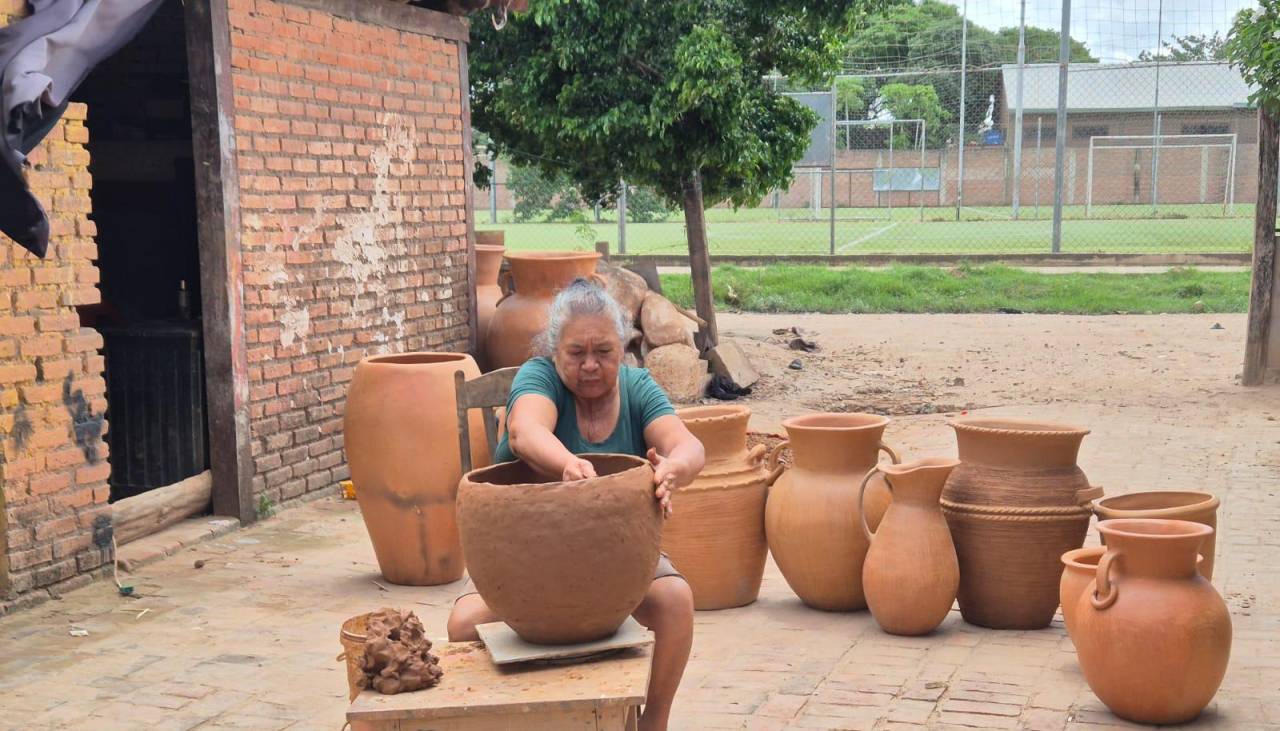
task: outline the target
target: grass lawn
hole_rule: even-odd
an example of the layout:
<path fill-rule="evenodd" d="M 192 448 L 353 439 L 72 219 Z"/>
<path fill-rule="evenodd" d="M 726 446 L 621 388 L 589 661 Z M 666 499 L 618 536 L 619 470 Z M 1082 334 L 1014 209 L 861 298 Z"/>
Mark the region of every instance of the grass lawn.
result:
<path fill-rule="evenodd" d="M 1065 274 L 1039 273 L 1001 266 L 962 266 L 952 269 L 933 267 L 899 266 L 883 269 L 840 268 L 779 265 L 755 269 L 721 266 L 713 272 L 713 290 L 718 307 L 753 312 L 890 313 L 949 313 L 1016 312 L 1073 314 L 1247 312 L 1250 280 L 1249 272 L 1209 272 L 1192 269 L 1178 269 L 1152 274 L 1073 273 Z M 692 307 L 691 283 L 687 274 L 663 274 L 664 294 L 682 306 Z"/>
<path fill-rule="evenodd" d="M 958 222 L 953 208 L 837 209 L 835 242 L 837 254 L 977 253 L 1048 253 L 1051 239 L 1051 208 L 1026 206 L 1021 220 L 1013 221 L 1008 208 L 963 208 Z M 1222 205 L 1166 205 L 1153 212 L 1150 206 L 1096 206 L 1087 219 L 1083 205 L 1064 208 L 1062 251 L 1085 253 L 1175 253 L 1248 252 L 1252 247 L 1253 205 L 1237 204 L 1230 217 L 1224 216 Z M 707 212 L 711 254 L 767 255 L 772 254 L 816 255 L 830 252 L 830 220 L 814 220 L 807 209 L 740 209 L 714 208 Z M 505 229 L 507 247 L 513 250 L 592 249 L 595 241 L 606 240 L 616 252 L 619 234 L 616 220 L 599 223 L 513 223 L 508 212 L 500 212 L 499 224 L 490 224 L 484 209 L 476 213 L 478 230 Z M 687 250 L 682 216 L 675 214 L 664 223 L 628 223 L 626 228 L 627 254 L 677 254 Z"/>

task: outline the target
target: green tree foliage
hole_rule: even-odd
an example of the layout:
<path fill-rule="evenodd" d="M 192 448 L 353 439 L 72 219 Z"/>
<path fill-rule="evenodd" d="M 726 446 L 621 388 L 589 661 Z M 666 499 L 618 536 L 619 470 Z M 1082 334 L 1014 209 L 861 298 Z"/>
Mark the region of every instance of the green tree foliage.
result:
<path fill-rule="evenodd" d="M 1246 82 L 1256 88 L 1249 98 L 1251 103 L 1273 117 L 1280 116 L 1280 0 L 1262 0 L 1258 8 L 1243 9 L 1237 16 L 1224 47 L 1225 56 L 1234 68 L 1238 68 Z"/>
<path fill-rule="evenodd" d="M 1139 55 L 1139 60 L 1148 62 L 1156 60 L 1178 62 L 1201 61 L 1220 61 L 1226 59 L 1226 38 L 1216 31 L 1212 35 L 1204 34 L 1194 34 L 1174 37 L 1173 42 L 1161 41 L 1163 50 L 1158 59 L 1151 51 L 1142 51 Z"/>
<path fill-rule="evenodd" d="M 885 106 L 893 115 L 895 119 L 924 119 L 926 129 L 938 130 L 942 124 L 950 119 L 951 115 L 942 107 L 935 88 L 927 84 L 890 83 L 880 87 L 879 92 Z M 899 149 L 915 148 L 919 141 L 917 137 L 920 131 L 918 125 L 895 126 L 895 136 L 894 145 Z"/>

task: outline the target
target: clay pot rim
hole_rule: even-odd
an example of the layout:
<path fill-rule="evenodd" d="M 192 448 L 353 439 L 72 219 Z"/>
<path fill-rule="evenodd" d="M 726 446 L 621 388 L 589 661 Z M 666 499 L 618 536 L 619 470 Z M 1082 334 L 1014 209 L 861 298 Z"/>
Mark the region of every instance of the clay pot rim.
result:
<path fill-rule="evenodd" d="M 719 405 L 714 404 L 685 407 L 676 410 L 676 414 L 683 421 L 696 421 L 700 424 L 713 424 L 719 422 L 729 422 L 745 418 L 749 420 L 751 413 L 750 407 L 729 404 Z"/>
<path fill-rule="evenodd" d="M 462 482 L 498 488 L 524 488 L 545 489 L 552 486 L 571 486 L 594 481 L 619 479 L 637 470 L 653 469 L 647 460 L 631 455 L 615 453 L 589 453 L 575 455 L 594 464 L 598 461 L 614 461 L 629 462 L 633 466 L 592 478 L 572 481 L 556 480 L 549 480 L 542 482 L 521 483 L 507 482 L 496 482 L 483 479 L 485 473 L 506 469 L 521 462 L 516 460 L 491 465 L 473 470 L 462 477 Z"/>
<path fill-rule="evenodd" d="M 499 244 L 476 244 L 475 249 L 477 252 L 502 254 L 505 250 L 505 245 Z"/>
<path fill-rule="evenodd" d="M 994 417 L 953 419 L 949 424 L 952 428 L 958 431 L 1010 436 L 1071 437 L 1082 437 L 1091 433 L 1088 428 L 1069 424 Z"/>
<path fill-rule="evenodd" d="M 511 252 L 504 254 L 508 260 L 519 261 L 567 261 L 572 260 L 599 259 L 602 255 L 598 252 L 576 251 L 562 251 L 533 251 Z"/>
<path fill-rule="evenodd" d="M 1106 546 L 1090 546 L 1071 550 L 1064 553 L 1061 557 L 1061 562 L 1068 567 L 1084 570 L 1095 570 L 1099 561 L 1106 551 Z M 1079 560 L 1086 557 L 1091 557 L 1093 562 L 1087 562 Z"/>
<path fill-rule="evenodd" d="M 1213 534 L 1215 529 L 1193 521 L 1149 518 L 1123 518 L 1102 521 L 1098 522 L 1098 529 L 1104 536 L 1120 536 L 1128 538 L 1139 538 L 1164 541 L 1178 541 L 1193 537 L 1205 538 Z"/>
<path fill-rule="evenodd" d="M 781 425 L 788 431 L 795 430 L 813 432 L 841 432 L 871 430 L 887 426 L 892 421 L 886 416 L 862 412 L 816 412 L 784 419 Z M 838 422 L 834 424 L 812 423 L 808 422 Z"/>
<path fill-rule="evenodd" d="M 388 365 L 403 366 L 438 366 L 448 364 L 460 364 L 472 359 L 470 354 L 440 351 L 411 351 L 411 352 L 370 356 L 363 358 L 360 365 L 367 365 L 384 366 Z"/>
<path fill-rule="evenodd" d="M 1220 499 L 1211 493 L 1191 490 L 1177 490 L 1163 491 L 1158 490 L 1130 493 L 1107 497 L 1097 500 L 1094 505 L 1096 511 L 1102 520 L 1138 519 L 1136 515 L 1132 518 L 1120 517 L 1124 514 L 1141 513 L 1143 518 L 1160 518 L 1168 516 L 1174 519 L 1189 512 L 1215 510 L 1220 506 Z M 1128 507 L 1116 504 L 1149 498 L 1153 496 L 1174 498 L 1183 497 L 1195 498 L 1195 501 L 1166 506 L 1145 508 L 1139 507 Z"/>
<path fill-rule="evenodd" d="M 920 458 L 896 464 L 881 464 L 876 466 L 882 473 L 892 476 L 898 476 L 922 468 L 930 468 L 934 469 L 945 468 L 953 469 L 961 464 L 960 460 L 954 458 L 933 456 Z"/>

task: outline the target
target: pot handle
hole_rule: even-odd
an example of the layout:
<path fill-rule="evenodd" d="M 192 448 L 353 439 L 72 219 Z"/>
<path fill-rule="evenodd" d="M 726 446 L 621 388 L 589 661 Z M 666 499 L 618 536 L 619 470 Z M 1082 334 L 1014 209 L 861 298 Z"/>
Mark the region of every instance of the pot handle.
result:
<path fill-rule="evenodd" d="M 501 293 L 500 297 L 495 304 L 495 307 L 509 297 L 514 293 L 513 280 L 510 270 L 500 271 L 498 277 L 498 285 Z"/>
<path fill-rule="evenodd" d="M 1105 492 L 1103 486 L 1090 486 L 1090 487 L 1078 490 L 1076 494 L 1076 500 L 1078 505 L 1085 505 L 1104 496 Z"/>
<path fill-rule="evenodd" d="M 1122 556 L 1120 551 L 1108 550 L 1098 563 L 1095 576 L 1095 588 L 1089 599 L 1096 610 L 1105 610 L 1115 602 L 1118 596 L 1118 587 L 1111 581 L 1110 572 L 1112 564 Z"/>
<path fill-rule="evenodd" d="M 759 467 L 767 456 L 768 448 L 766 444 L 757 444 L 748 451 L 747 458 L 750 463 Z"/>
<path fill-rule="evenodd" d="M 789 446 L 789 440 L 784 440 L 773 447 L 769 452 L 766 462 L 766 469 L 770 470 L 765 485 L 772 486 L 785 470 L 785 467 L 777 462 L 782 450 Z"/>
<path fill-rule="evenodd" d="M 871 531 L 867 522 L 864 506 L 865 492 L 870 479 L 882 471 L 878 465 L 871 468 L 867 473 L 861 483 L 858 494 L 859 523 L 869 542 L 874 538 L 875 533 Z M 886 475 L 884 482 L 892 495 L 892 486 Z"/>
<path fill-rule="evenodd" d="M 897 452 L 887 444 L 881 442 L 878 446 L 879 450 L 885 452 L 890 457 L 892 464 L 900 464 L 901 460 Z"/>

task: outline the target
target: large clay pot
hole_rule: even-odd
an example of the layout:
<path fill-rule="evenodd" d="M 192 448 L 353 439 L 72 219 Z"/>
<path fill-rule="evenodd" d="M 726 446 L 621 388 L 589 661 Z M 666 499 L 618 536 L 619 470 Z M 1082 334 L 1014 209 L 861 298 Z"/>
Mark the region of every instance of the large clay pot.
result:
<path fill-rule="evenodd" d="M 692 407 L 678 410 L 677 414 L 706 450 L 706 464 L 694 482 L 673 494 L 673 514 L 664 527 L 663 548 L 691 586 L 696 610 L 712 610 L 742 606 L 754 602 L 759 594 L 767 553 L 764 522 L 767 474 L 764 468 L 765 446 L 760 444 L 748 451 L 745 437 L 751 410 L 742 405 Z"/>
<path fill-rule="evenodd" d="M 468 473 L 459 484 L 457 511 L 462 541 L 472 579 L 488 606 L 525 640 L 541 644 L 570 644 L 609 638 L 641 602 L 653 580 L 660 553 L 663 523 L 660 507 L 653 494 L 653 471 L 646 460 L 626 455 L 590 454 L 581 456 L 594 464 L 598 478 L 570 482 L 548 481 L 522 462 L 510 462 Z"/>
<path fill-rule="evenodd" d="M 862 569 L 862 583 L 868 607 L 878 624 L 888 633 L 899 635 L 922 635 L 931 632 L 945 619 L 954 602 L 960 578 L 957 557 L 948 526 L 939 505 L 942 487 L 959 461 L 945 458 L 926 458 L 906 463 L 873 467 L 864 479 L 859 494 L 860 503 L 865 496 L 867 484 L 878 474 L 882 474 L 893 499 L 874 534 L 864 520 L 859 521 L 871 544 Z"/>
<path fill-rule="evenodd" d="M 1087 591 L 1077 600 L 1074 639 L 1081 668 L 1091 689 L 1117 716 L 1140 723 L 1166 725 L 1187 722 L 1199 714 L 1212 699 L 1220 685 L 1228 664 L 1232 632 L 1227 606 L 1212 585 L 1197 571 L 1197 552 L 1215 530 L 1199 523 L 1178 520 L 1112 519 L 1097 524 L 1108 548 L 1096 568 L 1094 592 Z"/>
<path fill-rule="evenodd" d="M 1088 429 L 1056 424 L 1000 419 L 967 419 L 954 421 L 961 463 L 948 479 L 940 502 L 951 530 L 960 566 L 960 585 L 957 598 L 964 619 L 971 624 L 999 629 L 1036 629 L 1048 626 L 1058 608 L 1062 553 L 1082 546 L 1091 515 L 1087 503 L 1101 495 L 1101 488 L 1092 487 L 1076 463 L 1079 447 Z"/>
<path fill-rule="evenodd" d="M 1059 592 L 1061 609 L 1065 626 L 1069 636 L 1074 637 L 1074 628 L 1076 605 L 1080 596 L 1093 587 L 1097 564 L 1105 551 L 1105 547 L 1092 546 L 1072 550 L 1062 554 L 1061 561 L 1064 566 L 1060 579 Z"/>
<path fill-rule="evenodd" d="M 502 231 L 476 231 L 476 275 L 477 337 L 476 342 L 483 345 L 486 341 L 488 326 L 502 293 L 498 280 L 504 249 Z"/>
<path fill-rule="evenodd" d="M 509 296 L 499 302 L 489 323 L 485 341 L 486 366 L 493 369 L 523 365 L 533 354 L 533 341 L 546 328 L 549 308 L 555 294 L 577 278 L 593 278 L 598 252 L 524 252 L 507 254 L 515 291 Z"/>
<path fill-rule="evenodd" d="M 480 375 L 474 360 L 466 354 L 421 352 L 365 358 L 357 366 L 348 392 L 344 421 L 344 443 L 356 496 L 383 576 L 392 583 L 420 586 L 447 583 L 460 579 L 465 568 L 455 516 L 455 497 L 461 470 L 458 440 L 454 375 L 459 369 L 469 378 Z M 488 465 L 489 455 L 481 415 L 477 410 L 470 419 L 472 464 Z"/>
<path fill-rule="evenodd" d="M 1125 518 L 1144 518 L 1185 520 L 1200 523 L 1215 529 L 1201 548 L 1203 560 L 1199 568 L 1206 579 L 1212 580 L 1216 546 L 1216 515 L 1220 500 L 1210 493 L 1197 491 L 1149 491 L 1110 497 L 1097 501 L 1094 505 L 1094 511 L 1100 521 Z"/>
<path fill-rule="evenodd" d="M 887 452 L 894 463 L 899 461 L 894 451 L 880 441 L 889 419 L 879 415 L 852 413 L 820 413 L 791 418 L 782 422 L 790 440 L 772 448 L 768 462 L 771 483 L 765 515 L 767 543 L 779 568 L 791 588 L 807 606 L 828 611 L 849 611 L 867 608 L 862 583 L 862 568 L 869 544 L 859 527 L 858 483 L 877 462 L 879 451 Z M 891 498 L 881 476 L 876 476 L 869 485 L 865 508 L 869 527 L 877 528 Z M 778 465 L 781 450 L 790 445 L 794 462 L 789 469 Z"/>

